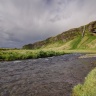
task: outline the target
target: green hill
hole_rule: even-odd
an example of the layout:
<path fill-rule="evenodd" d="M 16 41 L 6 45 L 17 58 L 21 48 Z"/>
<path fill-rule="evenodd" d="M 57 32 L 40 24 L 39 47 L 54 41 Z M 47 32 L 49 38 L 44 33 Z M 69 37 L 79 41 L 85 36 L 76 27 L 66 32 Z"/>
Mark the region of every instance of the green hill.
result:
<path fill-rule="evenodd" d="M 86 25 L 82 26 L 78 28 L 74 28 L 64 32 L 54 37 L 51 37 L 45 40 L 37 42 L 32 44 L 25 45 L 24 44 L 23 49 L 47 49 L 45 48 L 50 49 L 51 47 L 51 49 L 55 48 L 54 49 L 66 50 L 81 49 L 96 49 L 96 21 L 94 21 Z"/>

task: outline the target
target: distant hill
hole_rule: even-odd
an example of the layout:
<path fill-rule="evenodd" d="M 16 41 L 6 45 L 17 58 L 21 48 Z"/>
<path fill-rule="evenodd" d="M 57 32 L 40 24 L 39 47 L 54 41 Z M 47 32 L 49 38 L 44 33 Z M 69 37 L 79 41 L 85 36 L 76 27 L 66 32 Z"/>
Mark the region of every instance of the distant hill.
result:
<path fill-rule="evenodd" d="M 67 49 L 65 50 L 70 49 L 96 49 L 96 21 L 94 21 L 86 25 L 82 26 L 78 28 L 74 28 L 64 32 L 56 36 L 48 38 L 45 40 L 33 43 L 33 44 L 24 45 L 23 48 L 24 49 L 36 49 L 43 48 L 41 49 L 46 48 L 52 48 Z"/>

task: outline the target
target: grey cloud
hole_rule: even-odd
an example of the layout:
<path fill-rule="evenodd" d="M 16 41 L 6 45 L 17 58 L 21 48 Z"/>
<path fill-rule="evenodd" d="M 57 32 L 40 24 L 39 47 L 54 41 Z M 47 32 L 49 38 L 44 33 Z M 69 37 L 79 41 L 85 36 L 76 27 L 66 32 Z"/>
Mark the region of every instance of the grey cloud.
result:
<path fill-rule="evenodd" d="M 53 36 L 71 28 L 81 26 L 81 25 L 89 23 L 91 21 L 96 20 L 96 14 L 95 10 L 96 8 L 96 0 L 0 0 L 0 47 L 20 47 L 25 44 L 30 43 L 36 42 L 36 41 L 45 39 L 48 37 Z"/>

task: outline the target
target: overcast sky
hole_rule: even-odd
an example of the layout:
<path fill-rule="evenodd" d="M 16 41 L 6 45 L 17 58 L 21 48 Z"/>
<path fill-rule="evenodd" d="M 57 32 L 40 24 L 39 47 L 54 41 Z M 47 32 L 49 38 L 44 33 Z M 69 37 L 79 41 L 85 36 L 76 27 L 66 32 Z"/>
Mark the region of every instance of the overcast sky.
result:
<path fill-rule="evenodd" d="M 82 25 L 86 24 L 92 21 L 96 20 L 96 0 L 0 0 L 0 47 L 21 47 L 25 44 L 31 43 L 48 38 L 48 37 L 57 35 L 58 34 L 62 33 L 62 32 L 71 28 L 78 27 Z"/>

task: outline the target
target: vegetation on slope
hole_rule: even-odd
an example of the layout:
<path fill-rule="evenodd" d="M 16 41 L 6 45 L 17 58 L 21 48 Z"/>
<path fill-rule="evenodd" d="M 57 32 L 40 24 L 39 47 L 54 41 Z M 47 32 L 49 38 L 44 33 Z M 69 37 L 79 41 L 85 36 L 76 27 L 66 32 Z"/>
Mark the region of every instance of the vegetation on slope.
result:
<path fill-rule="evenodd" d="M 79 36 L 73 40 L 71 44 L 70 43 L 71 49 L 84 49 L 82 50 L 87 49 L 96 49 L 96 36 L 88 35 L 84 36 L 83 38 Z"/>
<path fill-rule="evenodd" d="M 92 22 L 86 25 L 85 25 L 78 28 L 74 28 L 67 31 L 66 31 L 54 37 L 51 37 L 47 39 L 42 41 L 40 41 L 32 44 L 25 45 L 23 46 L 23 49 L 42 49 L 42 48 L 49 48 L 50 47 L 50 48 L 54 48 L 54 47 L 60 47 L 60 46 L 63 46 L 65 43 L 72 41 L 72 44 L 71 45 L 69 44 L 70 45 L 69 48 L 70 48 L 70 46 L 72 46 L 71 49 L 76 49 L 76 48 L 87 48 L 91 46 L 87 46 L 87 43 L 86 46 L 84 46 L 85 43 L 83 42 L 84 38 L 87 42 L 91 43 L 92 41 L 93 43 L 96 42 L 96 41 L 93 42 L 93 39 L 95 39 L 96 38 L 96 21 Z M 87 39 L 85 39 L 86 36 L 88 37 L 88 42 Z M 82 36 L 83 33 L 85 34 Z M 64 49 L 67 49 L 67 48 L 64 48 Z M 82 44 L 82 46 L 80 46 Z M 82 47 L 83 45 L 84 47 Z M 83 36 L 85 36 L 83 37 Z M 52 46 L 52 45 L 54 45 Z M 96 46 L 95 47 L 96 48 Z M 82 40 L 83 39 L 83 40 Z M 73 41 L 72 40 L 73 40 Z M 82 42 L 81 41 L 82 41 Z M 80 44 L 79 44 L 80 43 Z M 84 44 L 83 43 L 84 43 Z M 72 46 L 73 45 L 73 46 Z M 92 47 L 91 47 L 92 48 Z"/>
<path fill-rule="evenodd" d="M 66 41 L 68 42 L 62 42 L 64 41 L 60 42 L 58 41 L 54 43 L 49 44 L 40 48 L 40 49 L 44 50 L 43 49 L 51 50 L 49 49 L 56 50 L 63 50 L 61 51 L 70 50 L 96 50 L 96 36 L 91 35 L 87 35 L 82 38 L 82 36 L 78 36 L 72 40 Z"/>
<path fill-rule="evenodd" d="M 95 69 L 91 71 L 85 79 L 85 81 L 83 85 L 81 84 L 78 85 L 74 87 L 72 96 L 96 96 L 96 67 Z"/>

